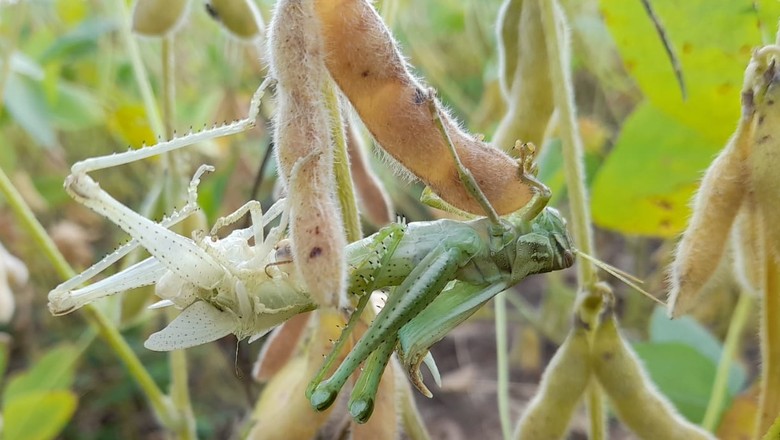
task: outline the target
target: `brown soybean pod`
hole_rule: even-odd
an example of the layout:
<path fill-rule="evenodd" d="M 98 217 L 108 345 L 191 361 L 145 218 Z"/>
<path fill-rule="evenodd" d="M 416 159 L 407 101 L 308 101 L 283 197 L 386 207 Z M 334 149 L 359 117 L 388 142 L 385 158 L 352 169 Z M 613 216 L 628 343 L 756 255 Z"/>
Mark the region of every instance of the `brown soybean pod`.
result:
<path fill-rule="evenodd" d="M 640 438 L 650 440 L 693 440 L 716 439 L 711 434 L 689 422 L 679 415 L 668 400 L 657 391 L 635 355 L 620 335 L 615 318 L 610 311 L 595 333 L 592 351 L 593 372 L 610 400 L 612 407 L 622 422 Z"/>
<path fill-rule="evenodd" d="M 687 313 L 693 306 L 701 290 L 707 283 L 719 265 L 722 256 L 736 216 L 748 187 L 747 176 L 746 152 L 755 137 L 753 105 L 744 105 L 742 117 L 735 133 L 725 148 L 712 163 L 705 174 L 699 190 L 694 199 L 693 214 L 678 246 L 671 272 L 672 287 L 669 298 L 669 315 L 675 317 Z"/>
<path fill-rule="evenodd" d="M 278 440 L 315 438 L 319 430 L 325 425 L 336 405 L 322 412 L 314 410 L 304 394 L 309 380 L 314 376 L 322 362 L 322 358 L 332 349 L 332 340 L 338 338 L 340 331 L 338 326 L 343 324 L 343 318 L 337 310 L 320 309 L 312 313 L 304 339 L 308 340 L 305 351 L 289 360 L 274 376 L 265 387 L 254 409 L 252 417 L 254 425 L 247 438 L 253 440 Z M 337 362 L 342 362 L 345 353 Z"/>
<path fill-rule="evenodd" d="M 577 408 L 592 375 L 589 359 L 589 346 L 585 329 L 580 326 L 571 330 L 565 341 L 559 348 L 545 371 L 540 384 L 539 389 L 524 413 L 515 430 L 514 440 L 547 440 L 560 439 L 566 434 L 569 422 L 573 413 Z"/>
<path fill-rule="evenodd" d="M 333 172 L 334 160 L 329 116 L 323 91 L 330 80 L 323 61 L 323 50 L 319 37 L 319 23 L 314 14 L 313 0 L 280 0 L 275 9 L 269 41 L 272 74 L 277 80 L 277 109 L 274 135 L 276 156 L 282 178 L 287 186 L 293 259 L 307 289 L 319 305 L 334 306 L 339 303 L 344 292 L 346 265 L 344 254 L 346 239 L 340 210 L 336 198 L 336 184 Z"/>
<path fill-rule="evenodd" d="M 364 0 L 316 0 L 316 13 L 321 22 L 321 29 L 326 56 L 325 63 L 331 75 L 351 103 L 379 145 L 413 174 L 419 178 L 444 200 L 457 208 L 479 215 L 485 214 L 480 206 L 468 193 L 459 178 L 455 164 L 446 146 L 445 139 L 435 125 L 428 100 L 429 92 L 411 75 L 390 33 L 370 3 Z M 521 179 L 522 169 L 517 162 L 505 153 L 462 131 L 449 115 L 443 115 L 443 124 L 451 139 L 462 162 L 470 171 L 498 214 L 512 213 L 524 206 L 533 197 L 533 190 Z"/>

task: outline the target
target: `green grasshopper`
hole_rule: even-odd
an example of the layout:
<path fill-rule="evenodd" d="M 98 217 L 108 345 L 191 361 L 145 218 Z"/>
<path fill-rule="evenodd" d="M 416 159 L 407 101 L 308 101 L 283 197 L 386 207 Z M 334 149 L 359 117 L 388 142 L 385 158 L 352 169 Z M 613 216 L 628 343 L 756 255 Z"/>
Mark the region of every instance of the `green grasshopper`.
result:
<path fill-rule="evenodd" d="M 395 350 L 415 387 L 428 397 L 432 395 L 423 383 L 419 367 L 426 358 L 430 346 L 467 318 L 494 296 L 530 275 L 569 268 L 574 262 L 575 250 L 566 228 L 566 222 L 557 210 L 546 206 L 550 197 L 550 190 L 534 178 L 533 148 L 522 145 L 520 152 L 524 178 L 535 190 L 535 195 L 523 209 L 503 219 L 498 218 L 466 168 L 460 162 L 450 141 L 450 152 L 461 170 L 461 178 L 468 189 L 484 207 L 488 217 L 465 222 L 446 220 L 412 223 L 405 227 L 393 225 L 372 236 L 347 246 L 348 261 L 360 260 L 359 255 L 373 250 L 378 256 L 371 263 L 353 268 L 350 289 L 352 294 L 361 294 L 365 291 L 340 339 L 307 389 L 307 396 L 315 409 L 324 410 L 334 402 L 338 393 L 352 373 L 364 362 L 363 370 L 352 392 L 348 406 L 353 419 L 361 423 L 367 421 L 373 410 L 373 403 L 383 371 Z M 329 378 L 323 379 L 372 290 L 394 287 L 381 311 L 341 364 Z M 438 108 L 433 113 L 438 119 Z"/>

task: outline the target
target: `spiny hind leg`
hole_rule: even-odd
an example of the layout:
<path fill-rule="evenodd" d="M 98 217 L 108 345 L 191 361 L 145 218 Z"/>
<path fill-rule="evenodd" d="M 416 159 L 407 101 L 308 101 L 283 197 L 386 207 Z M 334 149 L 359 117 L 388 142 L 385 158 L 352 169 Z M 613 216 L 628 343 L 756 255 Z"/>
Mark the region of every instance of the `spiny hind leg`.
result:
<path fill-rule="evenodd" d="M 399 329 L 422 311 L 435 299 L 453 277 L 464 256 L 464 250 L 444 243 L 428 254 L 388 298 L 383 308 L 364 334 L 332 375 L 315 386 L 311 394 L 310 401 L 313 407 L 318 410 L 324 410 L 330 406 L 349 377 L 370 355 L 389 339 L 395 339 Z"/>
<path fill-rule="evenodd" d="M 306 391 L 306 397 L 311 399 L 313 393 L 331 367 L 358 322 L 365 307 L 368 303 L 372 292 L 383 287 L 376 284 L 377 274 L 388 264 L 399 244 L 402 240 L 405 232 L 405 225 L 396 223 L 387 226 L 375 234 L 372 239 L 363 239 L 370 240 L 369 244 L 359 247 L 348 255 L 350 266 L 350 279 L 349 292 L 358 297 L 359 301 L 348 322 L 332 349 L 325 359 L 323 364 L 309 384 Z"/>
<path fill-rule="evenodd" d="M 364 363 L 361 373 L 353 389 L 348 403 L 348 407 L 350 414 L 355 421 L 359 423 L 365 423 L 370 417 L 373 411 L 381 379 L 388 363 L 389 362 L 397 344 L 397 338 L 393 337 L 386 340 L 372 353 Z"/>
<path fill-rule="evenodd" d="M 85 159 L 74 164 L 71 169 L 71 175 L 85 174 L 92 171 L 109 168 L 130 163 L 186 147 L 196 143 L 243 132 L 255 125 L 262 98 L 266 89 L 273 80 L 266 79 L 258 88 L 252 97 L 247 117 L 222 126 L 215 126 L 196 132 L 190 132 L 183 136 L 159 143 L 155 145 L 99 157 Z"/>
<path fill-rule="evenodd" d="M 433 115 L 435 123 L 445 141 L 449 152 L 455 163 L 458 175 L 466 190 L 479 204 L 482 208 L 486 215 L 494 225 L 502 226 L 498 215 L 485 194 L 483 193 L 470 170 L 463 164 L 447 131 L 444 125 L 440 109 L 435 98 L 435 90 L 429 89 L 427 98 L 429 103 L 430 110 Z"/>

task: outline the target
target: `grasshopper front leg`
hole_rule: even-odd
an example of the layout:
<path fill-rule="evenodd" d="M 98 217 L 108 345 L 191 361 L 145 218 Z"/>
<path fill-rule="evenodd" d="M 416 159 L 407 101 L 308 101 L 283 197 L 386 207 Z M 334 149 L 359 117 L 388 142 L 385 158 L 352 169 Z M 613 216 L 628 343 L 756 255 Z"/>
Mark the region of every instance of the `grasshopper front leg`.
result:
<path fill-rule="evenodd" d="M 399 329 L 428 306 L 453 278 L 458 268 L 468 262 L 480 249 L 480 239 L 475 231 L 472 237 L 464 237 L 456 243 L 442 243 L 421 260 L 417 266 L 388 299 L 385 305 L 367 331 L 360 339 L 330 378 L 318 384 L 311 395 L 310 402 L 315 409 L 324 410 L 332 404 L 338 393 L 352 373 L 382 344 L 386 344 L 388 340 L 394 340 Z"/>

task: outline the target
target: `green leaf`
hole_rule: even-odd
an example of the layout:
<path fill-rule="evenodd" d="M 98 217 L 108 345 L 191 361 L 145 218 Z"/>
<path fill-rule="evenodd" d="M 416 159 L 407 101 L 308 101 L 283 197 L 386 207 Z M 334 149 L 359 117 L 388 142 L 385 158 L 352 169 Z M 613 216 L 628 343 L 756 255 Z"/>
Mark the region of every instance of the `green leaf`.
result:
<path fill-rule="evenodd" d="M 6 403 L 4 410 L 4 417 L 3 436 L 4 440 L 45 440 L 55 438 L 63 429 L 74 413 L 77 405 L 77 398 L 75 394 L 69 391 L 39 391 L 17 397 Z"/>
<path fill-rule="evenodd" d="M 646 370 L 660 391 L 671 400 L 680 413 L 692 422 L 699 423 L 703 418 L 709 398 L 712 384 L 714 380 L 716 367 L 708 358 L 689 346 L 679 343 L 641 343 L 633 345 L 635 352 L 643 362 Z"/>
<path fill-rule="evenodd" d="M 50 391 L 64 390 L 70 387 L 73 381 L 75 366 L 79 353 L 75 347 L 68 345 L 62 345 L 50 350 L 26 371 L 12 377 L 3 395 L 3 401 L 6 406 L 12 401 L 28 394 Z"/>
<path fill-rule="evenodd" d="M 616 146 L 597 178 L 593 196 L 594 221 L 603 227 L 626 233 L 670 237 L 681 231 L 689 215 L 688 204 L 698 179 L 717 151 L 723 147 L 736 125 L 740 110 L 740 96 L 744 72 L 754 47 L 773 40 L 766 35 L 766 28 L 775 29 L 780 3 L 764 0 L 757 7 L 752 0 L 690 0 L 682 2 L 674 0 L 655 0 L 653 6 L 679 59 L 687 90 L 687 97 L 684 101 L 671 63 L 660 38 L 641 3 L 637 1 L 601 0 L 602 13 L 627 68 L 647 99 L 627 120 Z"/>
<path fill-rule="evenodd" d="M 650 325 L 650 341 L 654 343 L 665 343 L 670 342 L 684 344 L 696 350 L 716 365 L 720 362 L 722 354 L 722 345 L 711 333 L 694 319 L 688 316 L 683 317 L 672 320 L 667 317 L 664 309 L 657 307 L 652 314 Z M 738 394 L 743 388 L 746 382 L 747 375 L 743 367 L 738 364 L 733 364 L 729 373 L 728 389 L 732 396 Z"/>
<path fill-rule="evenodd" d="M 716 144 L 723 144 L 732 131 L 740 111 L 740 95 L 744 70 L 754 47 L 761 45 L 763 41 L 753 0 L 687 0 L 682 2 L 675 0 L 653 0 L 653 6 L 680 61 L 687 89 L 687 98 L 684 102 L 671 63 L 660 38 L 641 3 L 637 1 L 602 0 L 602 13 L 627 68 L 646 96 L 658 109 L 698 132 Z M 764 1 L 761 17 L 775 17 L 762 23 L 763 27 L 775 28 L 780 6 L 777 2 Z"/>
<path fill-rule="evenodd" d="M 95 50 L 99 38 L 105 34 L 113 31 L 117 29 L 118 25 L 115 20 L 99 18 L 83 21 L 77 28 L 56 39 L 51 46 L 47 48 L 40 58 L 42 63 L 48 62 L 55 58 L 59 58 L 63 59 L 76 57 Z"/>
<path fill-rule="evenodd" d="M 650 103 L 645 101 L 627 119 L 613 149 L 595 177 L 592 189 L 592 209 L 594 222 L 602 227 L 619 231 L 623 233 L 671 237 L 683 229 L 689 216 L 689 203 L 701 175 L 722 145 L 711 140 L 659 110 Z"/>
<path fill-rule="evenodd" d="M 47 104 L 39 83 L 33 80 L 11 72 L 7 81 L 3 103 L 15 121 L 38 143 L 47 148 L 52 148 L 56 146 L 57 142 Z"/>
<path fill-rule="evenodd" d="M 57 127 L 64 130 L 80 130 L 96 126 L 103 123 L 105 114 L 98 100 L 89 92 L 83 88 L 60 81 L 58 81 L 56 89 L 57 93 L 53 100 L 50 104 L 52 120 Z"/>

